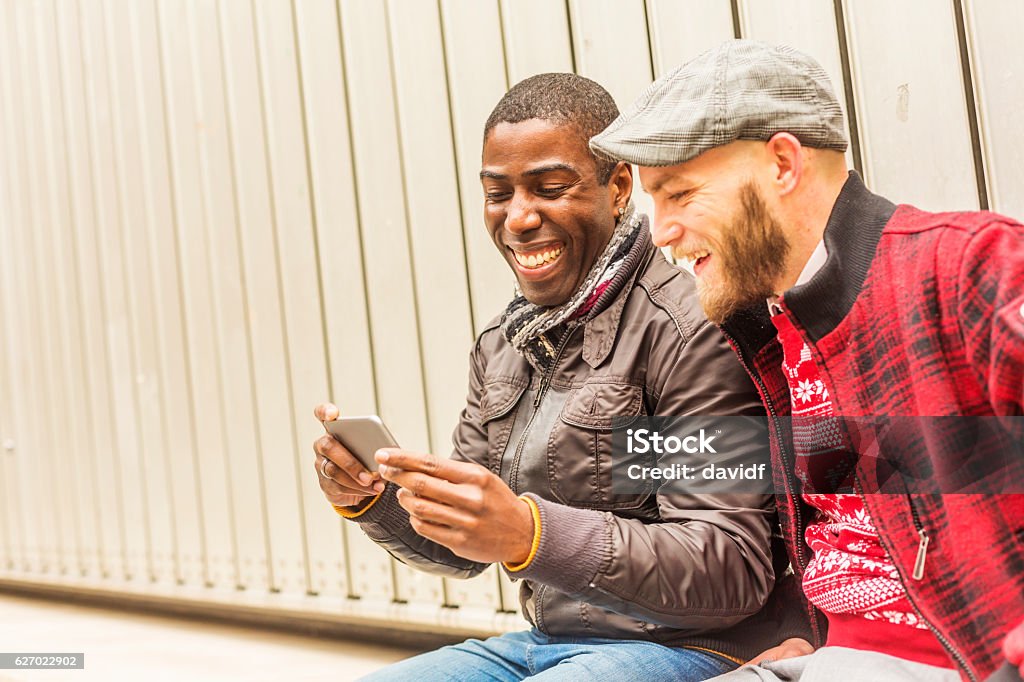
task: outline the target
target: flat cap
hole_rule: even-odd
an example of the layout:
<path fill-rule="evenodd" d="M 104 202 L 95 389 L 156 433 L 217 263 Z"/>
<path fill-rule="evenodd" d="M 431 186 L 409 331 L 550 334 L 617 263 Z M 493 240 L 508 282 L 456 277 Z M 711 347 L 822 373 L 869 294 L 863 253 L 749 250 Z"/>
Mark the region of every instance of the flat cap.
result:
<path fill-rule="evenodd" d="M 683 163 L 713 148 L 738 140 L 767 140 L 779 132 L 789 132 L 808 147 L 845 151 L 848 145 L 842 112 L 828 76 L 814 59 L 785 45 L 774 45 L 748 40 L 730 40 L 706 52 L 668 73 L 650 85 L 635 102 L 603 131 L 589 140 L 594 154 L 643 166 L 667 166 Z"/>

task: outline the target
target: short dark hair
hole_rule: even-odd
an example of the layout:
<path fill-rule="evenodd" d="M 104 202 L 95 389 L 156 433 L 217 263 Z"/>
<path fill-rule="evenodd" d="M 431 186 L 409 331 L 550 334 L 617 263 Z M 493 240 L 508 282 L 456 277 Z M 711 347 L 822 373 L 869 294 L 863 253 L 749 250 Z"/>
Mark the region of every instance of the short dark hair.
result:
<path fill-rule="evenodd" d="M 561 125 L 566 124 L 574 126 L 586 145 L 590 138 L 602 131 L 618 117 L 619 111 L 613 98 L 601 85 L 587 78 L 571 73 L 545 73 L 532 76 L 517 83 L 502 97 L 489 116 L 484 126 L 484 144 L 491 130 L 499 123 L 517 123 L 532 119 L 540 119 Z M 618 162 L 597 156 L 591 152 L 596 164 L 598 181 L 603 185 L 608 183 Z"/>

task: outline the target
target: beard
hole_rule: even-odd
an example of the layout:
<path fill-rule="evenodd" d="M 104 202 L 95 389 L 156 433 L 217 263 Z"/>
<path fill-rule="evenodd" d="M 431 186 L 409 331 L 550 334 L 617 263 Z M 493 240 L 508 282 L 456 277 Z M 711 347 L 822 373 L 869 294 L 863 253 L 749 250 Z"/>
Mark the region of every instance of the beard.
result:
<path fill-rule="evenodd" d="M 751 182 L 747 182 L 739 191 L 740 206 L 732 223 L 724 229 L 715 255 L 718 261 L 716 271 L 712 277 L 698 278 L 697 285 L 700 302 L 707 318 L 715 324 L 721 324 L 738 311 L 759 302 L 763 304 L 767 298 L 775 294 L 775 284 L 784 273 L 790 246 L 782 227 Z"/>

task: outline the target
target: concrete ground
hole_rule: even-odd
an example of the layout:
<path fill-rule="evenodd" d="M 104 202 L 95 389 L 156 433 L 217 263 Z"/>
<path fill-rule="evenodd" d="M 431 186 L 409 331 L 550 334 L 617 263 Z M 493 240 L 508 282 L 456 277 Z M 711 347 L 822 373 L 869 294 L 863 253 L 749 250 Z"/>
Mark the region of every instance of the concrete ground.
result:
<path fill-rule="evenodd" d="M 0 653 L 85 653 L 85 670 L 0 670 L 0 681 L 51 680 L 97 681 L 140 680 L 144 682 L 171 681 L 318 681 L 343 682 L 357 677 L 418 652 L 385 645 L 323 639 L 226 625 L 202 623 L 168 617 L 145 615 L 0 594 Z"/>

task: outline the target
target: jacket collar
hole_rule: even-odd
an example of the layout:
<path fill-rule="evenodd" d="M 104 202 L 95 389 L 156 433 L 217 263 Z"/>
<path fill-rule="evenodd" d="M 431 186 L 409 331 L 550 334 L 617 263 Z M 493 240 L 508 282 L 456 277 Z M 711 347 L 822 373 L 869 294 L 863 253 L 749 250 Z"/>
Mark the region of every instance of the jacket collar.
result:
<path fill-rule="evenodd" d="M 782 300 L 813 341 L 819 340 L 834 330 L 850 311 L 864 284 L 883 231 L 897 207 L 890 201 L 869 191 L 856 171 L 851 171 L 831 212 L 824 234 L 824 239 L 828 256 L 823 266 L 807 283 L 794 287 L 783 294 Z"/>
<path fill-rule="evenodd" d="M 890 201 L 869 191 L 856 171 L 851 171 L 833 207 L 824 232 L 824 240 L 828 256 L 826 262 L 809 281 L 784 293 L 781 299 L 788 310 L 813 341 L 819 340 L 834 330 L 849 312 L 862 288 L 884 229 L 896 208 Z M 748 357 L 753 357 L 777 335 L 766 305 L 760 301 L 726 321 L 722 327 L 726 334 L 733 338 Z"/>
<path fill-rule="evenodd" d="M 637 239 L 638 245 L 632 250 L 638 257 L 639 263 L 633 269 L 626 282 L 616 294 L 614 300 L 603 307 L 600 312 L 585 323 L 582 358 L 594 369 L 604 362 L 613 349 L 622 315 L 629 295 L 635 286 L 636 280 L 646 268 L 656 250 L 652 243 L 649 229 L 643 229 Z M 644 217 L 645 227 L 648 218 Z"/>

